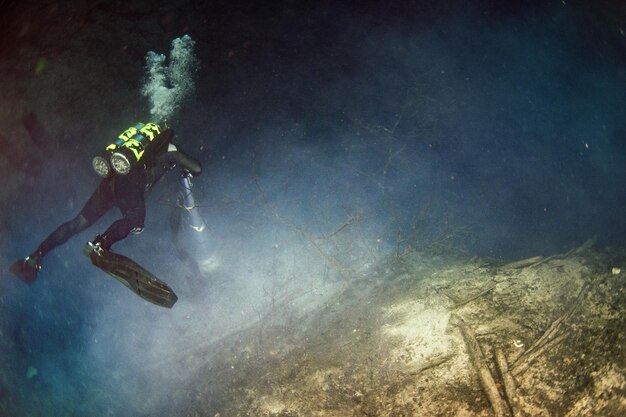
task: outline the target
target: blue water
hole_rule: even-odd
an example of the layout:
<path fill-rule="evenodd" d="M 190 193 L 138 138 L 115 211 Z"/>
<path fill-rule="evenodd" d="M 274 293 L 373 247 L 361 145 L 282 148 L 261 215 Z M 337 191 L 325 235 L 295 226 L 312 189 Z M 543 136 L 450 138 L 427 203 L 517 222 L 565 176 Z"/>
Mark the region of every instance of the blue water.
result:
<path fill-rule="evenodd" d="M 394 252 L 402 235 L 406 243 L 424 247 L 447 232 L 453 234 L 449 249 L 502 260 L 565 252 L 595 236 L 599 245 L 623 246 L 626 227 L 623 209 L 626 198 L 626 98 L 626 44 L 617 24 L 607 15 L 558 1 L 528 2 L 504 10 L 489 2 L 475 4 L 421 1 L 407 4 L 354 6 L 323 2 L 308 6 L 288 2 L 254 6 L 206 6 L 182 1 L 178 9 L 127 8 L 148 11 L 130 25 L 132 14 L 116 13 L 104 7 L 76 13 L 85 30 L 75 35 L 101 49 L 97 34 L 105 29 L 132 39 L 125 68 L 112 66 L 98 74 L 139 90 L 143 57 L 148 50 L 166 50 L 173 37 L 188 32 L 195 39 L 201 66 L 195 92 L 175 122 L 180 146 L 203 162 L 205 172 L 195 180 L 194 192 L 210 231 L 210 245 L 193 252 L 199 262 L 213 255 L 219 262 L 219 269 L 193 277 L 176 256 L 168 219 L 176 204 L 177 183 L 175 172 L 149 195 L 146 231 L 119 244 L 115 249 L 136 259 L 172 285 L 180 299 L 172 311 L 153 307 L 92 266 L 81 253 L 81 245 L 116 218 L 115 212 L 47 257 L 38 281 L 30 287 L 7 275 L 8 264 L 32 250 L 57 225 L 75 215 L 98 182 L 90 171 L 88 150 L 109 143 L 97 135 L 86 137 L 65 136 L 53 160 L 41 161 L 43 175 L 29 178 L 12 171 L 2 192 L 0 310 L 0 416 L 183 416 L 194 403 L 190 387 L 211 359 L 210 343 L 256 321 L 271 298 L 269 289 L 277 275 L 294 285 L 325 276 L 329 268 L 309 239 L 332 234 L 358 213 L 359 228 L 344 231 L 364 245 L 322 247 L 353 269 Z M 28 51 L 42 51 L 65 65 L 69 93 L 80 103 L 90 91 L 91 74 L 75 73 L 94 52 L 63 46 L 62 38 L 44 40 L 42 33 L 31 32 L 18 49 L 25 52 L 6 59 L 29 60 Z M 125 126 L 147 116 L 146 109 L 128 108 L 109 90 L 106 102 L 120 105 L 106 110 Z M 45 125 L 54 112 L 41 104 L 46 91 L 38 98 L 29 97 Z M 79 121 L 80 111 L 74 117 L 48 124 L 54 133 Z M 61 19 L 41 17 L 57 33 Z M 50 63 L 50 73 L 61 70 Z"/>

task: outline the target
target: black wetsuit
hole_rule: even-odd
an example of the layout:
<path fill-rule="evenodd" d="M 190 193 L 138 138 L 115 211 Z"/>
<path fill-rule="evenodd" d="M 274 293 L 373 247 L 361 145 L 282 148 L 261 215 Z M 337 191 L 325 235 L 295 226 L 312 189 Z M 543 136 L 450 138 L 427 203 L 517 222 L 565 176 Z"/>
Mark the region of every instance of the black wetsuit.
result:
<path fill-rule="evenodd" d="M 132 232 L 139 232 L 143 229 L 146 210 L 144 195 L 163 175 L 177 165 L 197 177 L 201 172 L 201 164 L 184 153 L 173 144 L 165 144 L 162 150 L 152 156 L 143 164 L 136 166 L 126 175 L 117 174 L 103 179 L 80 212 L 75 218 L 61 225 L 42 242 L 37 249 L 40 257 L 45 256 L 49 251 L 62 244 L 76 234 L 91 226 L 105 214 L 114 207 L 118 207 L 122 214 L 122 218 L 116 221 L 101 235 L 96 238 L 103 248 L 109 249 L 111 245 L 125 238 Z"/>

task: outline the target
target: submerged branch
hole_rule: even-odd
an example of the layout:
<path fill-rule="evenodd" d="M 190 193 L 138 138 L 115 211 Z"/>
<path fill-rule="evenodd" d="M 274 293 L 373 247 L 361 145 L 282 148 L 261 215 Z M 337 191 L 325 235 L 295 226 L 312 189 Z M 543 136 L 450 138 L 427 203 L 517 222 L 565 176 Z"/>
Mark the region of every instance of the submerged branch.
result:
<path fill-rule="evenodd" d="M 411 375 L 416 375 L 421 373 L 429 369 L 431 369 L 439 366 L 447 362 L 452 359 L 455 355 L 447 355 L 442 357 L 431 359 L 414 371 L 409 373 Z"/>
<path fill-rule="evenodd" d="M 544 351 L 544 347 L 556 337 L 562 323 L 568 320 L 574 313 L 577 307 L 579 306 L 590 287 L 590 283 L 586 283 L 581 289 L 576 299 L 570 308 L 562 315 L 554 321 L 538 340 L 519 356 L 512 366 L 515 375 L 518 375 L 524 372 L 532 361 L 538 357 L 540 353 Z M 561 341 L 566 335 L 562 336 L 557 339 Z"/>
<path fill-rule="evenodd" d="M 472 296 L 464 300 L 456 302 L 456 304 L 451 308 L 455 309 L 459 308 L 485 295 L 495 289 L 496 285 L 497 284 L 494 284 L 478 294 L 474 296 Z"/>
<path fill-rule="evenodd" d="M 466 324 L 460 316 L 455 315 L 454 317 L 461 332 L 466 345 L 470 360 L 477 372 L 483 389 L 488 398 L 496 417 L 503 417 L 508 416 L 508 411 L 505 403 L 501 397 L 490 370 L 487 365 L 485 358 L 472 328 Z"/>
<path fill-rule="evenodd" d="M 500 348 L 495 348 L 495 357 L 498 368 L 504 384 L 506 399 L 512 411 L 513 417 L 519 417 L 521 416 L 519 400 L 517 396 L 517 391 L 515 382 L 509 370 L 509 366 L 505 354 Z"/>

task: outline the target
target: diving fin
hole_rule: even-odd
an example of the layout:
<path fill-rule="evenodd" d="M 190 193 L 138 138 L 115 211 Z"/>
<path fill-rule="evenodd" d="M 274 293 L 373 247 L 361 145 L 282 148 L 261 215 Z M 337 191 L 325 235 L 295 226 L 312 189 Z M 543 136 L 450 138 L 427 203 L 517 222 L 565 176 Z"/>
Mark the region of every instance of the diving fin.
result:
<path fill-rule="evenodd" d="M 177 302 L 177 296 L 170 287 L 151 273 L 129 258 L 123 255 L 106 250 L 94 250 L 94 246 L 86 245 L 84 252 L 90 259 L 93 264 L 119 281 L 142 298 L 154 304 L 163 307 L 170 308 Z"/>
<path fill-rule="evenodd" d="M 32 254 L 28 256 L 13 263 L 10 268 L 9 271 L 15 275 L 23 281 L 29 284 L 31 284 L 36 280 L 37 274 L 41 268 L 41 262 L 42 256 L 41 252 L 37 251 Z"/>
<path fill-rule="evenodd" d="M 31 284 L 36 280 L 37 274 L 37 270 L 29 266 L 25 260 L 21 259 L 12 264 L 9 270 L 13 274 L 26 283 Z"/>

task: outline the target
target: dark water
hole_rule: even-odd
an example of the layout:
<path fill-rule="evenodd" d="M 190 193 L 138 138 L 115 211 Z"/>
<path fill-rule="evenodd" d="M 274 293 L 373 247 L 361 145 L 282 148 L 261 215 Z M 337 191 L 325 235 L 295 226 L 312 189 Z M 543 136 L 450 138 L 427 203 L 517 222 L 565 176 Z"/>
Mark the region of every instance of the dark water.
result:
<path fill-rule="evenodd" d="M 119 244 L 119 249 L 168 279 L 182 300 L 169 312 L 144 303 L 117 283 L 92 268 L 80 254 L 80 245 L 115 218 L 114 214 L 48 256 L 39 280 L 30 288 L 4 273 L 0 282 L 0 414 L 10 416 L 99 416 L 180 415 L 192 402 L 184 388 L 197 378 L 210 353 L 195 357 L 185 354 L 257 319 L 277 275 L 324 275 L 324 262 L 308 245 L 309 236 L 329 235 L 358 214 L 360 237 L 383 255 L 402 245 L 425 246 L 447 235 L 446 245 L 472 255 L 509 258 L 564 252 L 595 236 L 599 245 L 625 244 L 626 160 L 626 42 L 619 2 L 590 6 L 585 2 L 533 1 L 502 5 L 498 2 L 413 2 L 352 4 L 333 2 L 300 3 L 295 1 L 243 3 L 190 1 L 177 4 L 94 3 L 71 13 L 64 7 L 2 4 L 11 20 L 3 28 L 4 69 L 10 77 L 40 54 L 65 62 L 70 73 L 65 90 L 79 97 L 92 88 L 92 74 L 71 72 L 94 56 L 114 55 L 128 33 L 127 62 L 112 61 L 103 73 L 126 90 L 140 89 L 144 53 L 152 49 L 166 54 L 173 38 L 189 32 L 201 63 L 194 96 L 189 98 L 175 121 L 181 147 L 201 159 L 205 170 L 194 188 L 213 240 L 205 255 L 218 254 L 220 272 L 189 278 L 173 249 L 168 220 L 175 201 L 177 180 L 169 177 L 150 196 L 146 232 Z M 11 260 L 28 253 L 55 226 L 76 214 L 97 182 L 87 163 L 106 140 L 66 135 L 54 149 L 60 160 L 41 161 L 41 176 L 11 174 L 2 193 L 2 267 L 5 272 Z M 114 125 L 122 128 L 148 116 L 148 108 L 126 107 L 115 90 L 101 96 Z M 32 106 L 52 132 L 79 122 L 96 124 L 80 106 L 64 120 L 51 121 L 53 110 L 39 103 L 56 92 L 42 88 Z M 335 247 L 335 255 L 355 267 L 366 257 L 353 247 Z M 63 35 L 72 32 L 82 47 L 64 47 Z M 71 109 L 72 101 L 55 103 Z"/>

